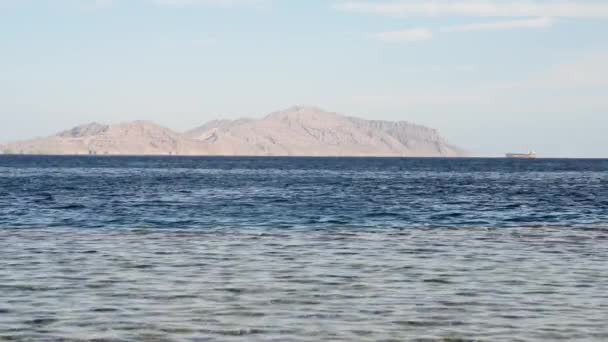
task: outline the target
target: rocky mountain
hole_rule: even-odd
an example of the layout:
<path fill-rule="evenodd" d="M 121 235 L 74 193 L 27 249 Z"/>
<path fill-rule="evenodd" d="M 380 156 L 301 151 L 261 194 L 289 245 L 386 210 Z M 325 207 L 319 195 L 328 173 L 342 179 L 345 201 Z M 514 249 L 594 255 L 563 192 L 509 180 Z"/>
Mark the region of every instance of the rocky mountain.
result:
<path fill-rule="evenodd" d="M 270 114 L 260 119 L 218 120 L 209 122 L 202 126 L 184 133 L 179 133 L 147 121 L 138 121 L 113 125 L 106 125 L 95 123 L 79 126 L 52 136 L 8 144 L 0 149 L 3 153 L 25 154 L 164 155 L 223 155 L 262 156 L 461 156 L 465 154 L 462 150 L 448 143 L 433 129 L 405 122 L 395 122 L 359 119 L 324 111 L 316 107 L 297 106 Z"/>
<path fill-rule="evenodd" d="M 147 121 L 136 121 L 112 125 L 104 125 L 93 123 L 76 127 L 53 136 L 9 144 L 3 148 L 5 153 L 22 154 L 40 154 L 75 155 L 94 154 L 117 155 L 197 155 L 205 148 L 199 141 L 184 138 L 181 134 Z"/>

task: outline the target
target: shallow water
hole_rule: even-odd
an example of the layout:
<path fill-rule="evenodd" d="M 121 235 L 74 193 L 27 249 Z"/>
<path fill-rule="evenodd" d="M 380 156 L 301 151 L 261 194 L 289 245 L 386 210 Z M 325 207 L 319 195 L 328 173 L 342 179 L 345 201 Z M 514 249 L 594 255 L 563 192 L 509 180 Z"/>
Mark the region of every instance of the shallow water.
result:
<path fill-rule="evenodd" d="M 0 157 L 0 340 L 164 340 L 358 341 L 440 339 L 499 341 L 528 340 L 608 340 L 608 320 L 608 162 L 573 160 L 506 161 L 502 160 L 263 158 L 100 158 Z"/>

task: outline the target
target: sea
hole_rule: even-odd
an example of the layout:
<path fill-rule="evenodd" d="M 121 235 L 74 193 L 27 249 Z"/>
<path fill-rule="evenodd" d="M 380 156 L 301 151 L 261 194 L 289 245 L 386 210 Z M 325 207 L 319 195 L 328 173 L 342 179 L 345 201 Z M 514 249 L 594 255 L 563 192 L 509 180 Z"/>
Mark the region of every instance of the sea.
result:
<path fill-rule="evenodd" d="M 544 159 L 338 158 L 114 157 L 0 156 L 0 341 L 558 341 L 608 341 L 608 160 Z"/>

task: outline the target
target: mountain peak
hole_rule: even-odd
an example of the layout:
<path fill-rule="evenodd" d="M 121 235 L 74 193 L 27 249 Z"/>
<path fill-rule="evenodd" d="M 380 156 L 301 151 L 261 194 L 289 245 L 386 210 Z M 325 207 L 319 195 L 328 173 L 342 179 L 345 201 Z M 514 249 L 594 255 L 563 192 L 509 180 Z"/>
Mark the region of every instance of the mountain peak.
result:
<path fill-rule="evenodd" d="M 285 111 L 296 112 L 328 112 L 318 107 L 310 105 L 294 105 L 285 110 Z"/>
<path fill-rule="evenodd" d="M 120 126 L 137 127 L 143 127 L 164 128 L 156 123 L 148 120 L 133 120 L 135 121 L 126 122 L 119 124 Z"/>
<path fill-rule="evenodd" d="M 265 119 L 274 120 L 272 119 L 291 120 L 303 121 L 314 120 L 329 120 L 338 115 L 315 106 L 305 105 L 296 105 L 280 111 L 274 112 L 266 116 Z"/>
<path fill-rule="evenodd" d="M 285 109 L 271 113 L 270 116 L 275 115 L 285 114 L 300 113 L 328 113 L 328 112 L 318 107 L 310 105 L 294 105 Z"/>
<path fill-rule="evenodd" d="M 108 130 L 109 126 L 107 125 L 100 124 L 96 122 L 91 123 L 77 126 L 70 129 L 62 132 L 57 135 L 64 138 L 77 138 L 96 135 L 100 134 Z"/>

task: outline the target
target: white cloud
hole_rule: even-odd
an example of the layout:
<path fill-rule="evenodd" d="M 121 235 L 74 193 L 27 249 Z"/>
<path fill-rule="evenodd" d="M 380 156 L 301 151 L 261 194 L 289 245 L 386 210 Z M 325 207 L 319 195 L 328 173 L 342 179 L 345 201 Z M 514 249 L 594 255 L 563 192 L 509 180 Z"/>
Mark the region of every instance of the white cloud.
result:
<path fill-rule="evenodd" d="M 600 2 L 580 1 L 531 1 L 489 0 L 485 1 L 479 0 L 443 0 L 431 1 L 413 0 L 411 1 L 394 1 L 390 2 L 384 1 L 343 1 L 334 5 L 335 9 L 340 11 L 373 14 L 391 16 L 422 16 L 427 17 L 450 16 L 488 17 L 552 17 L 575 18 L 608 18 L 608 3 L 604 1 Z"/>
<path fill-rule="evenodd" d="M 458 32 L 489 31 L 519 29 L 537 29 L 550 28 L 553 24 L 555 20 L 548 18 L 535 18 L 533 19 L 527 19 L 479 23 L 445 27 L 439 29 L 439 32 L 445 33 Z M 417 28 L 415 29 L 409 29 L 398 31 L 392 31 L 376 33 L 371 35 L 375 39 L 380 41 L 389 43 L 412 42 L 418 42 L 430 40 L 434 37 L 433 31 L 425 28 Z"/>
<path fill-rule="evenodd" d="M 433 34 L 430 30 L 422 28 L 415 28 L 413 29 L 409 29 L 397 31 L 392 31 L 377 33 L 372 35 L 372 37 L 380 41 L 389 43 L 412 42 L 418 42 L 425 41 L 429 40 L 433 38 Z"/>
<path fill-rule="evenodd" d="M 546 113 L 556 112 L 574 114 L 579 110 L 595 109 L 604 111 L 608 109 L 608 97 L 603 95 L 604 89 L 608 84 L 608 66 L 605 62 L 608 58 L 608 51 L 599 51 L 579 56 L 573 61 L 546 67 L 535 75 L 513 82 L 483 83 L 455 88 L 444 87 L 440 84 L 429 87 L 389 94 L 372 94 L 355 96 L 351 100 L 359 105 L 379 105 L 413 109 L 423 111 L 439 111 L 446 110 L 475 111 L 481 113 L 499 108 L 504 112 L 521 113 L 541 112 Z"/>
<path fill-rule="evenodd" d="M 518 29 L 538 29 L 549 28 L 553 26 L 555 20 L 548 18 L 535 18 L 533 19 L 527 19 L 504 21 L 491 22 L 470 24 L 447 27 L 441 29 L 442 32 L 460 32 L 483 31 L 503 30 Z"/>

